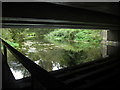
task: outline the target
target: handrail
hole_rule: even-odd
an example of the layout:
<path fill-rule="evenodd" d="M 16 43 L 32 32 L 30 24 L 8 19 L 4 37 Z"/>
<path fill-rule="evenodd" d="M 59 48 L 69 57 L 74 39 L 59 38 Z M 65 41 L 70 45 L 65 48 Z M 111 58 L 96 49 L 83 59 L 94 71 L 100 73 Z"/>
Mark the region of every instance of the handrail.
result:
<path fill-rule="evenodd" d="M 4 54 L 6 55 L 7 53 L 6 48 L 8 48 L 11 52 L 23 65 L 31 74 L 34 81 L 34 77 L 35 79 L 35 83 L 36 81 L 39 82 L 44 87 L 48 90 L 49 89 L 59 89 L 57 88 L 62 89 L 69 89 L 67 88 L 71 89 L 68 85 L 70 84 L 65 82 L 68 82 L 66 81 L 61 82 L 58 80 L 56 79 L 60 77 L 53 77 L 52 74 L 51 74 L 42 68 L 38 65 L 36 64 L 28 58 L 26 57 L 21 53 L 15 49 L 7 43 L 4 40 L 0 39 L 2 42 L 4 46 Z M 100 66 L 101 67 L 101 65 L 104 66 L 104 64 L 108 65 L 110 67 L 106 67 L 106 69 L 105 68 L 96 68 L 97 72 L 93 70 L 92 72 L 88 73 L 87 73 L 83 75 L 78 78 L 76 76 L 76 79 L 85 79 L 86 75 L 88 76 L 86 77 L 93 75 L 93 73 L 96 74 L 101 71 L 103 71 L 107 69 L 113 66 L 113 64 L 112 66 L 111 63 L 115 62 L 117 63 L 114 64 L 117 65 L 115 64 L 119 64 L 116 60 L 118 61 L 119 60 L 117 56 L 115 59 L 115 56 L 114 55 L 109 57 L 102 59 L 104 60 L 99 60 L 92 63 L 90 63 L 86 64 L 90 67 L 84 67 L 84 65 L 80 68 L 82 71 L 86 70 L 90 71 L 87 69 L 94 68 L 97 66 L 98 67 Z M 67 81 L 71 83 L 69 80 Z M 64 76 L 65 78 L 65 73 Z M 107 64 L 110 64 L 110 65 L 109 65 Z M 77 69 L 76 67 L 75 69 Z M 73 79 L 72 81 L 74 81 Z M 72 85 L 71 86 L 72 88 Z"/>
<path fill-rule="evenodd" d="M 91 62 L 82 63 L 82 64 L 71 67 L 58 70 L 54 71 L 51 71 L 51 74 L 57 76 L 61 76 L 60 72 L 61 73 L 64 73 L 64 75 L 67 74 L 68 71 L 73 71 L 76 70 L 80 69 L 91 68 L 89 67 L 96 65 L 94 66 L 99 65 L 103 63 L 108 62 L 109 62 L 109 61 L 114 59 L 116 56 L 117 55 L 111 55 L 108 57 L 97 59 Z M 69 72 L 71 73 L 73 72 Z"/>
<path fill-rule="evenodd" d="M 73 75 L 74 73 L 77 73 L 79 71 L 79 72 L 85 72 L 86 71 L 94 70 L 94 67 L 95 69 L 101 68 L 102 66 L 104 66 L 105 64 L 108 64 L 108 63 L 115 62 L 116 60 L 114 60 L 114 59 L 117 59 L 115 58 L 113 59 L 112 57 L 111 58 L 108 58 L 108 57 L 103 59 L 103 60 L 99 61 L 96 62 L 96 63 L 91 63 L 91 64 L 89 64 L 88 66 L 85 66 L 85 67 L 79 67 L 79 68 L 76 68 L 74 70 L 71 70 L 71 72 L 68 72 L 66 71 L 66 73 L 60 74 L 59 75 L 56 75 L 57 78 L 62 78 L 64 76 L 64 78 L 70 75 Z M 104 61 L 103 61 L 104 60 Z"/>
<path fill-rule="evenodd" d="M 36 80 L 47 89 L 54 89 L 59 88 L 64 89 L 68 89 L 68 86 L 62 82 L 58 80 L 54 77 L 48 72 L 32 61 L 21 53 L 15 49 L 6 42 L 0 38 L 1 41 L 4 46 L 5 44 L 5 47 L 9 49 L 9 51 L 21 62 L 19 63 L 23 63 L 21 64 L 31 73 L 31 77 L 32 75 L 34 79 L 35 77 L 35 81 Z"/>

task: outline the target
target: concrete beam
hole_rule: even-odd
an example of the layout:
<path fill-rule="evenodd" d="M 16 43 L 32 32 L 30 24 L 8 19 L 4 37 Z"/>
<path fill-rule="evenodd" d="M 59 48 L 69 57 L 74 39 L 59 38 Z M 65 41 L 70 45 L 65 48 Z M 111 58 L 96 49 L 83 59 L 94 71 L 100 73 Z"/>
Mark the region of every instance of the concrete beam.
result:
<path fill-rule="evenodd" d="M 119 17 L 114 15 L 107 14 L 95 11 L 93 11 L 77 8 L 68 6 L 64 6 L 50 3 L 36 2 L 38 3 L 32 2 L 33 3 L 28 2 L 20 3 L 15 2 L 13 3 L 3 2 L 2 11 L 3 17 L 8 17 L 25 18 L 33 18 L 40 19 L 61 20 L 65 21 L 78 22 L 86 24 L 89 24 L 104 25 L 119 26 Z"/>

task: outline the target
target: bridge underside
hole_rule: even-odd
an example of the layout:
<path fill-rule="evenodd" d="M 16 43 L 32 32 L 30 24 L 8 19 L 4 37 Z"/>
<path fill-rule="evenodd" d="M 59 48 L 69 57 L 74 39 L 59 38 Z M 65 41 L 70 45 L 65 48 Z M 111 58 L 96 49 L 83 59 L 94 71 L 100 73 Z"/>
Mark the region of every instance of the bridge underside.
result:
<path fill-rule="evenodd" d="M 98 61 L 91 62 L 73 67 L 55 71 L 53 72 L 48 72 L 42 69 L 26 58 L 18 52 L 2 41 L 5 45 L 5 47 L 10 49 L 19 59 L 24 66 L 32 73 L 32 77 L 24 78 L 20 80 L 15 80 L 14 76 L 13 76 L 7 63 L 5 49 L 2 57 L 2 71 L 3 81 L 2 79 L 3 85 L 3 89 L 10 88 L 26 88 L 33 89 L 38 88 L 42 90 L 55 89 L 59 89 L 61 86 L 61 89 L 65 89 L 78 90 L 81 88 L 120 88 L 119 86 L 120 76 L 120 65 L 119 50 L 120 32 L 119 28 L 120 30 L 119 20 L 120 16 L 119 12 L 114 14 L 114 7 L 110 10 L 111 6 L 117 5 L 115 6 L 119 8 L 119 7 L 118 3 L 108 3 L 108 6 L 105 8 L 109 8 L 109 11 L 103 9 L 103 11 L 95 10 L 77 6 L 78 7 L 71 6 L 72 4 L 70 5 L 51 3 L 7 3 L 7 2 L 2 4 L 3 14 L 3 22 L 2 26 L 5 28 L 17 27 L 39 27 L 37 28 L 45 27 L 66 28 L 76 28 L 97 29 L 102 29 L 109 30 L 107 34 L 107 39 L 105 40 L 116 42 L 118 42 L 118 45 L 108 45 L 107 48 L 107 54 L 110 56 Z M 103 3 L 99 4 L 95 3 L 102 8 L 101 6 Z M 81 3 L 81 5 L 85 6 L 85 3 Z M 40 76 L 40 77 L 37 76 L 38 72 Z M 94 3 L 90 5 L 94 5 L 96 4 Z M 33 69 L 34 68 L 32 71 L 31 67 L 31 65 Z"/>

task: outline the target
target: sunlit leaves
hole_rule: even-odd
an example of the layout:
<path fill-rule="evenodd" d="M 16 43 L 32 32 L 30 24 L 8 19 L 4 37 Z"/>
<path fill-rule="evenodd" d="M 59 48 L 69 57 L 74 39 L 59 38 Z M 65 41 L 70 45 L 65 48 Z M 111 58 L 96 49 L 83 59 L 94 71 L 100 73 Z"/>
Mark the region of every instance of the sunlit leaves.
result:
<path fill-rule="evenodd" d="M 56 41 L 60 43 L 67 42 L 74 42 L 72 43 L 76 42 L 76 45 L 80 47 L 79 48 L 85 49 L 86 48 L 92 48 L 92 46 L 95 47 L 93 46 L 98 46 L 100 43 L 102 39 L 101 40 L 100 32 L 102 31 L 98 30 L 91 30 L 87 29 L 89 30 L 85 29 L 56 29 L 55 31 L 48 33 L 50 34 L 45 35 L 45 38 L 52 42 L 55 42 Z"/>

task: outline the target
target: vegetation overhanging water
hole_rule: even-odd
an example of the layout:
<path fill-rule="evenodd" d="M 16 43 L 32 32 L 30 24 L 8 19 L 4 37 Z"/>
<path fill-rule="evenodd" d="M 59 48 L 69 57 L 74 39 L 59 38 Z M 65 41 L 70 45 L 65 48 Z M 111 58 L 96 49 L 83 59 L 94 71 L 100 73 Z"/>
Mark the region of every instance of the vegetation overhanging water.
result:
<path fill-rule="evenodd" d="M 101 34 L 101 30 L 97 30 L 81 29 L 60 29 L 42 28 L 3 28 L 2 31 L 2 38 L 8 43 L 19 51 L 27 57 L 34 61 L 35 63 L 39 65 L 43 68 L 48 71 L 52 71 L 57 70 L 63 68 L 74 66 L 79 64 L 89 62 L 98 59 L 98 58 L 102 58 L 101 49 L 101 39 L 102 41 Z M 22 73 L 22 77 L 26 77 L 30 75 L 28 71 L 24 68 L 23 67 L 15 57 L 9 52 L 8 55 L 8 62 L 11 69 L 14 73 L 19 71 L 19 73 Z"/>

